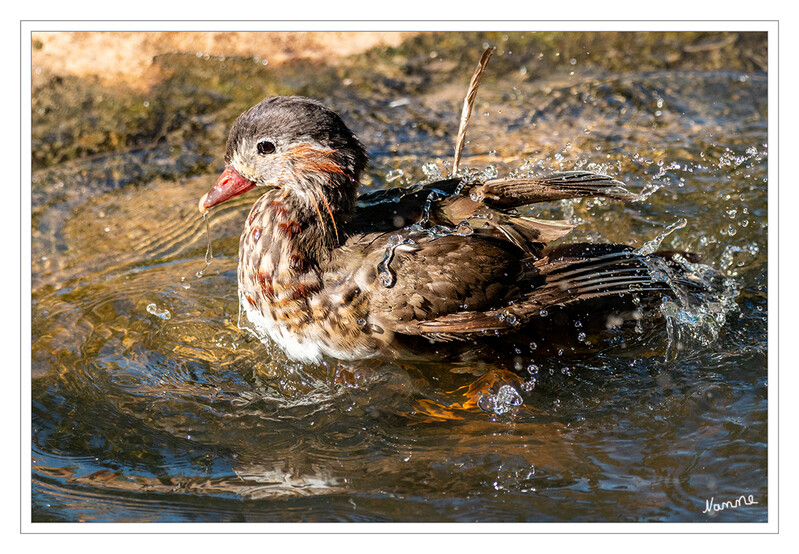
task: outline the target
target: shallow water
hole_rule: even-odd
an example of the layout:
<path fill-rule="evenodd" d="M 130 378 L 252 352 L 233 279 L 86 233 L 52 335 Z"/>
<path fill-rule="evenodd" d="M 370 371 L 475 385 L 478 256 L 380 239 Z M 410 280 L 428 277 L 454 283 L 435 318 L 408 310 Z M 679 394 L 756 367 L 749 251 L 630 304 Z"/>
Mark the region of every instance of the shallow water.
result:
<path fill-rule="evenodd" d="M 730 277 L 734 304 L 712 343 L 699 336 L 674 356 L 666 356 L 675 329 L 662 328 L 647 342 L 586 357 L 546 356 L 520 350 L 506 367 L 475 363 L 328 362 L 309 366 L 288 361 L 274 346 L 262 344 L 239 329 L 235 271 L 239 234 L 254 192 L 222 205 L 210 217 L 215 259 L 205 268 L 206 234 L 195 204 L 221 171 L 224 134 L 212 159 L 191 141 L 158 143 L 56 164 L 34 172 L 32 248 L 32 483 L 33 521 L 766 521 L 768 516 L 767 459 L 767 78 L 763 71 L 673 70 L 646 72 L 602 70 L 575 62 L 570 71 L 532 78 L 520 69 L 482 85 L 462 166 L 504 175 L 581 168 L 605 172 L 627 183 L 643 200 L 623 205 L 602 200 L 567 201 L 529 208 L 530 214 L 573 219 L 581 224 L 567 239 L 644 245 L 683 217 L 687 224 L 664 238 L 662 247 L 690 251 Z M 447 172 L 464 89 L 472 66 L 465 67 L 462 83 L 433 86 L 413 94 L 335 91 L 326 99 L 359 135 L 373 155 L 365 190 L 415 183 Z M 706 499 L 732 500 L 750 493 L 758 504 L 705 514 Z M 489 388 L 480 407 L 463 405 L 479 387 Z M 204 124 L 222 129 L 232 121 L 229 114 Z M 535 67 L 535 59 L 519 58 L 518 68 Z M 515 382 L 501 370 L 517 370 Z"/>

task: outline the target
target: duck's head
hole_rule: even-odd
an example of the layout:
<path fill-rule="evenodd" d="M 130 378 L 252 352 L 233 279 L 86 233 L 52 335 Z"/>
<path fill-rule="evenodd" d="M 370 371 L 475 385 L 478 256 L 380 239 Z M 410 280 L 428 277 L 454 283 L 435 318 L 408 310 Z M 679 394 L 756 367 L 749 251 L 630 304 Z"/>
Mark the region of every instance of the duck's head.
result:
<path fill-rule="evenodd" d="M 227 141 L 224 171 L 212 189 L 200 199 L 199 208 L 201 213 L 220 203 L 256 187 L 280 188 L 289 196 L 305 204 L 314 205 L 321 199 L 344 210 L 351 209 L 360 176 L 367 162 L 366 152 L 357 138 L 347 127 L 338 115 L 317 101 L 304 97 L 293 96 L 267 98 L 240 115 L 232 127 Z"/>

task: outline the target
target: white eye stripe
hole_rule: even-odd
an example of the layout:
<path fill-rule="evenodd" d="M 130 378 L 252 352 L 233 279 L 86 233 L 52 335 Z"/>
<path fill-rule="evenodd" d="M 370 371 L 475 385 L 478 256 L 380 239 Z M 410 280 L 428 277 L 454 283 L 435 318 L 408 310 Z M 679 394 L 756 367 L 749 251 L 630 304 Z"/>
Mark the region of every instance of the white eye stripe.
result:
<path fill-rule="evenodd" d="M 240 153 L 237 151 L 233 153 L 229 164 L 234 167 L 242 176 L 253 181 L 257 181 L 256 176 L 257 173 L 254 167 L 247 158 L 242 157 Z"/>

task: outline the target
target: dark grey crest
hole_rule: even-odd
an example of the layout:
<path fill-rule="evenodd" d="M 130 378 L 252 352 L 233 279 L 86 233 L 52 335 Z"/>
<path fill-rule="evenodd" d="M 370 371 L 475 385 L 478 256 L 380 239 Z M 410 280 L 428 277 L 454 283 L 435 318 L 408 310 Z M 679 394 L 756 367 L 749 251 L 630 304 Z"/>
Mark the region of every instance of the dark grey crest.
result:
<path fill-rule="evenodd" d="M 310 136 L 321 144 L 335 151 L 334 158 L 351 178 L 358 179 L 368 160 L 364 147 L 338 115 L 316 100 L 299 96 L 280 97 L 267 98 L 240 115 L 231 129 L 227 142 L 225 160 L 229 163 L 233 153 L 245 137 L 268 137 L 278 141 L 293 142 L 302 137 Z"/>

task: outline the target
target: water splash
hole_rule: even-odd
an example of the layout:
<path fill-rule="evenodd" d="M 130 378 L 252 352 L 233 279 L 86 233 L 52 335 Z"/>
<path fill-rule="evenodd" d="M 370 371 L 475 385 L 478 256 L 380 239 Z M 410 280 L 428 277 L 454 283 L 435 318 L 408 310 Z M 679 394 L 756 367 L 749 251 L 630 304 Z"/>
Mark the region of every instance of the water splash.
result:
<path fill-rule="evenodd" d="M 468 221 L 469 220 L 462 220 L 457 226 L 454 231 L 454 235 L 455 234 L 462 236 L 469 236 L 473 234 L 474 230 Z"/>
<path fill-rule="evenodd" d="M 654 257 L 645 258 L 645 263 L 653 280 L 667 284 L 673 292 L 673 297 L 664 297 L 659 307 L 661 314 L 665 317 L 667 340 L 665 360 L 672 361 L 693 350 L 707 347 L 717 340 L 730 313 L 738 309 L 735 299 L 740 291 L 740 283 L 735 278 L 723 275 L 707 265 L 689 262 L 683 255 L 676 254 L 671 257 L 671 261 L 676 267 L 662 258 Z"/>
<path fill-rule="evenodd" d="M 169 310 L 165 308 L 160 310 L 155 303 L 147 304 L 146 310 L 147 312 L 160 318 L 160 319 L 167 320 L 171 319 L 171 314 Z"/>
<path fill-rule="evenodd" d="M 497 168 L 493 165 L 488 165 L 481 173 L 480 181 L 484 181 L 487 180 L 496 179 L 499 174 Z"/>
<path fill-rule="evenodd" d="M 427 197 L 424 205 L 422 215 L 419 221 L 410 226 L 409 228 L 415 231 L 423 231 L 429 222 L 433 203 L 440 199 L 443 195 L 439 191 L 433 190 Z"/>
<path fill-rule="evenodd" d="M 400 180 L 404 177 L 404 171 L 401 169 L 394 169 L 387 173 L 385 178 L 386 182 L 390 183 L 395 181 Z"/>
<path fill-rule="evenodd" d="M 743 246 L 727 245 L 725 248 L 720 260 L 720 266 L 722 270 L 729 275 L 734 276 L 740 274 L 740 268 L 745 267 L 750 261 L 755 259 L 760 250 L 757 244 L 751 243 Z"/>
<path fill-rule="evenodd" d="M 210 232 L 210 224 L 207 212 L 202 214 L 205 223 L 206 229 L 207 245 L 205 257 L 205 266 L 201 269 L 195 272 L 195 276 L 198 280 L 203 277 L 204 273 L 210 265 L 213 259 L 212 246 L 212 242 Z M 185 289 L 190 289 L 191 285 L 187 280 L 185 276 L 180 277 L 181 286 Z"/>
<path fill-rule="evenodd" d="M 395 254 L 396 249 L 404 246 L 407 249 L 413 248 L 416 243 L 412 238 L 404 238 L 398 234 L 391 237 L 386 247 L 385 253 L 383 258 L 377 267 L 378 278 L 382 286 L 386 288 L 391 288 L 396 282 L 396 273 L 391 269 L 390 264 Z"/>
<path fill-rule="evenodd" d="M 202 213 L 203 217 L 205 221 L 206 226 L 207 248 L 205 258 L 205 266 L 195 274 L 198 279 L 202 277 L 205 271 L 210 265 L 213 258 L 212 248 L 212 244 L 210 232 L 210 226 L 209 219 L 207 213 Z"/>
<path fill-rule="evenodd" d="M 687 224 L 687 218 L 680 218 L 680 219 L 668 227 L 653 239 L 647 242 L 635 251 L 636 254 L 643 256 L 647 256 L 653 253 L 658 249 L 665 238 L 676 230 L 684 228 Z"/>
<path fill-rule="evenodd" d="M 480 396 L 477 403 L 479 408 L 486 412 L 498 415 L 504 415 L 514 410 L 523 403 L 522 397 L 515 388 L 507 384 L 503 384 L 495 394 L 490 393 Z"/>
<path fill-rule="evenodd" d="M 423 165 L 422 170 L 428 180 L 432 181 L 439 180 L 443 178 L 443 174 L 438 166 L 435 162 L 429 162 Z"/>

